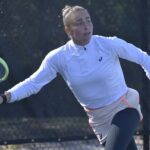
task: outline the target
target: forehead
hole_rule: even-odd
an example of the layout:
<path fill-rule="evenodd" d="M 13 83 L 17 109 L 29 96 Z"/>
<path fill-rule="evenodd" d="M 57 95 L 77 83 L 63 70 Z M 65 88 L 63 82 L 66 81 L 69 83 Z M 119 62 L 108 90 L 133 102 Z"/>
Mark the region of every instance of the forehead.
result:
<path fill-rule="evenodd" d="M 75 10 L 77 11 L 73 11 L 70 16 L 71 21 L 75 22 L 78 21 L 82 20 L 83 19 L 90 18 L 90 16 L 87 10 Z"/>

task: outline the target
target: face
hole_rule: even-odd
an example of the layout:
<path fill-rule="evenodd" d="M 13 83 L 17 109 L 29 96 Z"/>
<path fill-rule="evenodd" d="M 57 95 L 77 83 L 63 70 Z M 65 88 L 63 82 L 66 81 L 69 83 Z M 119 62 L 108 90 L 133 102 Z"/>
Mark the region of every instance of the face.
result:
<path fill-rule="evenodd" d="M 90 40 L 91 36 L 93 33 L 93 26 L 89 13 L 85 10 L 77 10 L 79 11 L 72 12 L 71 16 L 70 14 L 69 22 L 70 20 L 69 25 L 65 26 L 65 30 L 66 32 L 74 42 L 75 43 L 79 45 L 83 45 L 88 44 L 88 43 Z"/>

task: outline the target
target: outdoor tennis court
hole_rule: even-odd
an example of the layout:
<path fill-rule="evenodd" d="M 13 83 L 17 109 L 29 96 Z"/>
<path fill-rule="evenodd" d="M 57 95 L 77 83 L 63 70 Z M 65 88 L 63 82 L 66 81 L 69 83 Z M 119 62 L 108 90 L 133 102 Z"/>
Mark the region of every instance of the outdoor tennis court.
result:
<path fill-rule="evenodd" d="M 116 36 L 134 44 L 150 54 L 150 0 L 128 0 L 124 1 L 118 0 L 84 0 L 86 1 L 78 0 L 23 0 L 17 0 L 13 1 L 9 0 L 0 0 L 0 58 L 3 58 L 7 62 L 9 69 L 9 74 L 1 84 L 0 94 L 14 85 L 22 81 L 34 72 L 38 68 L 46 54 L 50 51 L 64 44 L 68 39 L 68 38 L 64 31 L 61 14 L 61 10 L 66 4 L 73 5 L 80 5 L 88 9 L 91 15 L 92 21 L 94 25 L 94 34 L 106 36 Z M 44 87 L 38 94 L 21 101 L 5 105 L 0 105 L 0 150 L 103 150 L 90 127 L 88 123 L 88 119 L 83 109 L 79 104 L 62 78 L 58 73 L 58 76 L 49 84 Z M 136 142 L 138 146 L 139 150 L 150 150 L 150 86 L 149 81 L 146 77 L 144 71 L 136 64 L 121 59 L 121 65 L 123 69 L 126 81 L 129 86 L 138 90 L 140 94 L 140 101 L 142 108 L 144 119 L 139 126 L 135 135 Z"/>
<path fill-rule="evenodd" d="M 0 150 L 92 150 L 90 149 L 95 150 L 104 150 L 104 148 L 100 146 L 98 141 L 96 140 L 98 139 L 92 139 L 94 140 L 90 139 L 92 140 L 73 141 L 63 142 L 56 142 L 58 143 L 54 142 L 38 143 L 25 144 L 15 145 L 4 146 L 0 146 Z M 138 150 L 143 150 L 143 140 L 141 136 L 137 136 L 135 137 L 138 148 Z"/>

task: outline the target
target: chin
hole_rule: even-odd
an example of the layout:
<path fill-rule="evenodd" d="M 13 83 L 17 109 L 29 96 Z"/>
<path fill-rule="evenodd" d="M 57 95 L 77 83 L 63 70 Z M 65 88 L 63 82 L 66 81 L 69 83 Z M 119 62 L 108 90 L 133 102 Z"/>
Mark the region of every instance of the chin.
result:
<path fill-rule="evenodd" d="M 85 40 L 85 44 L 88 44 L 90 42 L 91 38 L 91 36 Z"/>
<path fill-rule="evenodd" d="M 87 39 L 81 42 L 81 45 L 85 45 L 89 43 L 91 39 L 90 37 L 89 39 Z"/>
<path fill-rule="evenodd" d="M 79 41 L 80 40 L 73 40 L 74 42 L 75 43 L 79 45 L 83 45 L 81 46 L 88 44 L 90 42 L 91 38 L 91 36 L 88 37 L 83 39 Z"/>

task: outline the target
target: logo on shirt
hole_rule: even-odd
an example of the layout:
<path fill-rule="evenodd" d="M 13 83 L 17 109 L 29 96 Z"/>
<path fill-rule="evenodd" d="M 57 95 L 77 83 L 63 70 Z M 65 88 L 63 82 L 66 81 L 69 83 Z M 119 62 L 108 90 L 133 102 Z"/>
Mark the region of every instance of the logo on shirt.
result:
<path fill-rule="evenodd" d="M 103 58 L 102 55 L 99 59 L 99 62 L 101 62 Z"/>

